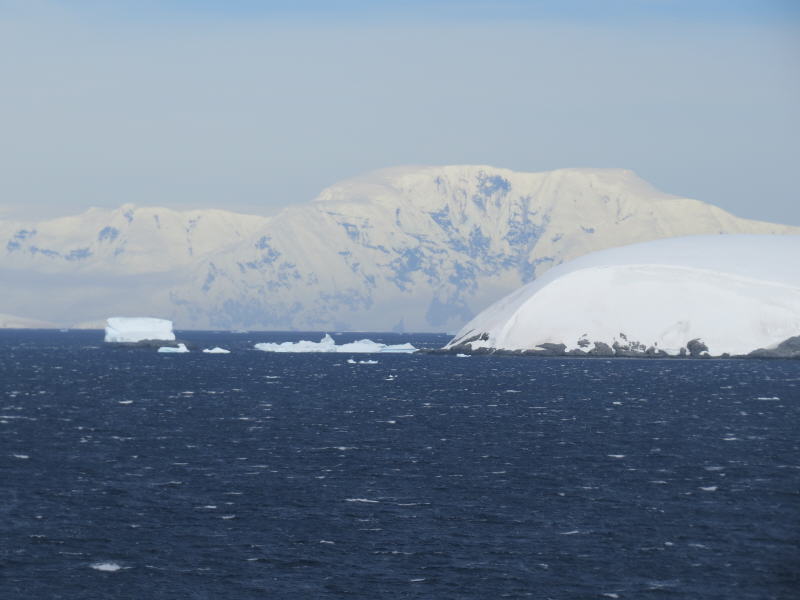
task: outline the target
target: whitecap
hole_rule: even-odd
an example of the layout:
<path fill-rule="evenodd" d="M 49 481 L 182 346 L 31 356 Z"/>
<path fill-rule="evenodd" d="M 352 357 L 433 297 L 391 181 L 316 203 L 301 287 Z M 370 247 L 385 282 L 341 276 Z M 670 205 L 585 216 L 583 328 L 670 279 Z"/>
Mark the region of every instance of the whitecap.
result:
<path fill-rule="evenodd" d="M 31 457 L 28 455 L 24 454 L 20 454 L 14 453 L 12 456 L 18 459 L 28 459 Z"/>
<path fill-rule="evenodd" d="M 716 486 L 709 486 L 705 487 L 700 487 L 699 489 L 703 491 L 712 492 L 717 490 L 719 488 Z"/>
<path fill-rule="evenodd" d="M 379 501 L 378 500 L 374 500 L 363 498 L 348 498 L 344 500 L 348 502 L 367 503 L 379 503 Z"/>

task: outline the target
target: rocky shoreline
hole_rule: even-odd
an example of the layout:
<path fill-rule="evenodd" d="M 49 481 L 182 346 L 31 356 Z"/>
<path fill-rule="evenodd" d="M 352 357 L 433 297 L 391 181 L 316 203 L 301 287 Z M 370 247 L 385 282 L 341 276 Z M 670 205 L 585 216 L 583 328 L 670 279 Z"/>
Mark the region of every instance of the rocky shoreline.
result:
<path fill-rule="evenodd" d="M 441 354 L 494 355 L 554 357 L 611 358 L 726 359 L 800 359 L 800 335 L 789 338 L 774 348 L 770 349 L 759 348 L 743 355 L 733 355 L 725 353 L 718 355 L 711 355 L 708 348 L 700 339 L 690 340 L 677 356 L 651 346 L 649 347 L 635 342 L 624 344 L 616 342 L 612 345 L 600 342 L 579 341 L 586 350 L 579 348 L 568 350 L 566 344 L 543 343 L 532 349 L 520 350 L 511 350 L 485 347 L 472 349 L 472 341 L 488 341 L 488 334 L 483 333 L 464 340 L 455 345 L 438 349 L 420 350 L 426 353 Z"/>

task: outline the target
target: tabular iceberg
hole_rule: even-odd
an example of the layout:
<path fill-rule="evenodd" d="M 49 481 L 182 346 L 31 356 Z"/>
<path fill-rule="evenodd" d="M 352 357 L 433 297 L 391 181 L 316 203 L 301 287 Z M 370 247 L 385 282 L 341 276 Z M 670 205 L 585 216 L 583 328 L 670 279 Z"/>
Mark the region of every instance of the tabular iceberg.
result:
<path fill-rule="evenodd" d="M 105 330 L 105 342 L 122 343 L 135 343 L 148 340 L 171 341 L 175 340 L 172 321 L 164 319 L 145 317 L 130 318 L 126 317 L 112 317 L 107 319 L 107 324 Z"/>
<path fill-rule="evenodd" d="M 795 356 L 785 342 L 800 335 L 800 235 L 721 235 L 682 237 L 642 243 L 593 253 L 561 265 L 486 309 L 463 328 L 444 349 L 455 352 L 521 352 L 533 354 L 646 355 L 746 355 L 758 349 L 780 349 L 784 356 Z"/>
<path fill-rule="evenodd" d="M 325 334 L 320 342 L 315 342 L 304 340 L 297 342 L 269 343 L 258 343 L 254 345 L 256 349 L 269 352 L 312 353 L 411 353 L 417 350 L 414 346 L 409 343 L 396 345 L 388 345 L 367 339 L 359 340 L 354 342 L 338 345 L 329 334 Z"/>

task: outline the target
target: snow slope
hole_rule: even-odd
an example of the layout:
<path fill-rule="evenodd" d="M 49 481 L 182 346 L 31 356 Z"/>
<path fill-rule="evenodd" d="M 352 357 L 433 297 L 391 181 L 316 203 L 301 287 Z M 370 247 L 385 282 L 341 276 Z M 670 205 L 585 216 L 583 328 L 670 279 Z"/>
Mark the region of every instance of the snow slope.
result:
<path fill-rule="evenodd" d="M 0 300 L 0 311 L 33 315 L 65 325 L 93 321 L 106 314 L 162 314 L 185 328 L 441 331 L 457 329 L 483 308 L 562 262 L 596 250 L 659 238 L 706 233 L 800 233 L 798 228 L 740 219 L 706 203 L 661 193 L 629 171 L 614 169 L 568 169 L 539 173 L 524 173 L 485 166 L 391 168 L 335 184 L 309 204 L 290 206 L 272 218 L 208 210 L 182 212 L 159 208 L 138 208 L 128 205 L 114 211 L 93 210 L 78 216 L 30 224 L 0 222 L 0 279 L 8 283 Z"/>
<path fill-rule="evenodd" d="M 711 355 L 742 355 L 759 348 L 773 347 L 800 332 L 800 236 L 756 235 L 682 237 L 648 242 L 592 253 L 555 268 L 486 309 L 461 330 L 447 348 L 466 349 L 536 350 L 546 344 L 565 344 L 568 350 L 592 351 L 599 343 L 638 352 L 651 347 L 675 356 L 694 339 L 702 340 Z"/>

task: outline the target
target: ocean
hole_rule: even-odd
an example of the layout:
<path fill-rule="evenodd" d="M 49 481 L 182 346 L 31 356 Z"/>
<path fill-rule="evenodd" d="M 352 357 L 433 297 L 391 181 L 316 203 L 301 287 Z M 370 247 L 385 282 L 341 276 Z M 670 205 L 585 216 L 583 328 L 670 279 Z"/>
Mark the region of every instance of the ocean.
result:
<path fill-rule="evenodd" d="M 0 598 L 329 599 L 664 598 L 729 600 L 795 598 L 800 591 L 800 361 L 550 358 L 430 355 L 273 354 L 253 350 L 253 343 L 322 338 L 322 334 L 180 332 L 178 336 L 200 347 L 223 346 L 230 355 L 172 354 L 105 346 L 100 331 L 0 331 Z M 449 340 L 444 335 L 338 334 L 339 343 L 361 338 L 433 348 Z M 348 358 L 377 360 L 377 364 L 347 363 Z"/>

